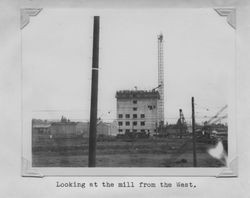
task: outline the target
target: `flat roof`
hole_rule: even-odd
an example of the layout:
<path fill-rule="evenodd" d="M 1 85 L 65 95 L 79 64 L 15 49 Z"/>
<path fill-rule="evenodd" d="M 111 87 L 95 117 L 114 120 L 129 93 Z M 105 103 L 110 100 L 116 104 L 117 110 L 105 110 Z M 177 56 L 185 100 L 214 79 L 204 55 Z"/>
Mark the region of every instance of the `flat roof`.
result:
<path fill-rule="evenodd" d="M 119 99 L 159 99 L 160 97 L 159 92 L 157 91 L 140 90 L 139 90 L 121 90 L 116 92 L 116 98 Z"/>
<path fill-rule="evenodd" d="M 78 123 L 74 122 L 54 122 L 50 124 L 54 126 L 55 125 L 75 125 Z"/>
<path fill-rule="evenodd" d="M 48 128 L 52 125 L 48 124 L 33 124 L 33 126 L 31 127 L 36 128 Z"/>

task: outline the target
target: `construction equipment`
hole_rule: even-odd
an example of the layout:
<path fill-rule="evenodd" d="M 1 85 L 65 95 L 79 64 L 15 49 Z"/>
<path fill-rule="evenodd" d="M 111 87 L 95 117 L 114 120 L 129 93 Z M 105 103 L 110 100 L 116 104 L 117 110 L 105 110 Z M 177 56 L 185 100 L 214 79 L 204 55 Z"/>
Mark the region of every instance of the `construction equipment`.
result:
<path fill-rule="evenodd" d="M 227 105 L 226 105 L 220 109 L 216 114 L 217 115 L 215 115 L 209 119 L 206 123 L 206 124 L 210 124 L 214 119 L 218 118 L 218 116 L 229 106 Z"/>
<path fill-rule="evenodd" d="M 158 101 L 157 108 L 158 106 L 157 111 L 158 123 L 161 128 L 164 124 L 164 62 L 163 45 L 163 35 L 161 34 L 159 35 L 158 36 L 158 40 L 157 38 L 158 44 L 158 87 L 157 87 L 159 92 L 160 98 Z"/>
<path fill-rule="evenodd" d="M 152 91 L 154 91 L 160 87 L 162 86 L 160 85 L 158 85 L 158 86 L 152 89 Z"/>
<path fill-rule="evenodd" d="M 187 130 L 187 126 L 184 116 L 182 109 L 179 109 L 179 116 L 180 116 L 177 122 L 177 124 L 176 124 L 180 131 L 180 138 L 182 138 L 183 134 L 185 134 Z"/>
<path fill-rule="evenodd" d="M 228 106 L 229 105 L 225 105 L 213 116 L 207 121 L 205 122 L 200 135 L 199 136 L 198 140 L 201 141 L 211 142 L 214 143 L 221 139 L 227 140 L 227 133 L 228 129 L 227 126 L 220 124 L 217 123 L 228 117 L 227 114 L 222 116 L 221 115 L 225 110 Z"/>

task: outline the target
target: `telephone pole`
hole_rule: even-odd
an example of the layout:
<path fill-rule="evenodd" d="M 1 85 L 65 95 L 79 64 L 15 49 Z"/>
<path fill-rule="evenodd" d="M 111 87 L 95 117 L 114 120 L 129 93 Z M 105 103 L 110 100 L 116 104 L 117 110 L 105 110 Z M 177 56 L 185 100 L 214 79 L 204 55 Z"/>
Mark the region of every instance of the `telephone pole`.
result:
<path fill-rule="evenodd" d="M 193 166 L 195 167 L 197 166 L 196 151 L 196 144 L 195 129 L 195 116 L 194 101 L 194 97 L 192 97 L 192 131 L 193 147 Z"/>
<path fill-rule="evenodd" d="M 97 121 L 97 112 L 98 92 L 98 74 L 99 54 L 99 16 L 94 16 L 93 35 L 93 42 L 92 63 L 92 73 L 91 94 L 91 102 L 90 117 L 89 138 L 89 153 L 88 166 L 91 167 L 95 167 L 96 165 L 96 141 Z"/>

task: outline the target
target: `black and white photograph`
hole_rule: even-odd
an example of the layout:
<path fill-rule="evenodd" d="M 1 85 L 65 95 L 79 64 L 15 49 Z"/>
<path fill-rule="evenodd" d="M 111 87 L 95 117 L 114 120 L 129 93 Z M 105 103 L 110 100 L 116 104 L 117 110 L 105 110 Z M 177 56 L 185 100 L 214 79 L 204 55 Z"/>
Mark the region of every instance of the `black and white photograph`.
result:
<path fill-rule="evenodd" d="M 75 197 L 110 197 L 149 198 L 153 197 L 232 198 L 249 198 L 250 158 L 249 152 L 250 128 L 250 68 L 250 2 L 243 0 L 177 0 L 134 0 L 130 1 L 108 0 L 20 0 L 1 0 L 0 5 L 0 127 L 1 135 L 0 152 L 1 160 L 0 197 L 16 198 L 31 197 L 43 198 L 58 197 L 62 198 Z"/>
<path fill-rule="evenodd" d="M 222 15 L 226 12 L 234 12 L 234 9 L 225 10 L 206 8 L 128 10 L 124 9 L 118 10 L 106 9 L 98 10 L 70 8 L 66 9 L 45 8 L 41 9 L 21 9 L 22 21 L 21 26 L 24 112 L 29 111 L 30 115 L 26 125 L 31 137 L 31 155 L 32 167 L 168 167 L 226 167 L 228 162 L 230 124 L 228 122 L 230 115 L 233 74 L 235 67 L 235 19 L 226 20 Z"/>

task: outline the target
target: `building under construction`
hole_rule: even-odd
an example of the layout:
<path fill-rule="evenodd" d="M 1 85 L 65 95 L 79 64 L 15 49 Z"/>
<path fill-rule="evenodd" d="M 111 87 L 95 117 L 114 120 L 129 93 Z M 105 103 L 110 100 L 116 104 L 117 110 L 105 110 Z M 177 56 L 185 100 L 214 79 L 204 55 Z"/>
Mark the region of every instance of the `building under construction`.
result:
<path fill-rule="evenodd" d="M 119 91 L 116 93 L 117 103 L 117 112 L 118 130 L 119 134 L 125 134 L 133 132 L 134 133 L 143 133 L 149 135 L 153 135 L 156 131 L 156 127 L 159 120 L 157 114 L 158 106 L 158 101 L 160 98 L 159 91 L 153 91 L 135 90 L 129 91 L 123 90 L 125 91 Z"/>
<path fill-rule="evenodd" d="M 157 132 L 159 128 L 163 127 L 164 123 L 164 78 L 163 43 L 163 35 L 161 34 L 157 36 L 158 48 L 158 83 L 157 87 L 149 91 L 147 90 L 123 90 L 117 91 L 116 95 L 117 101 L 117 112 L 118 130 L 119 134 L 123 134 L 131 132 L 138 133 L 145 133 L 149 135 L 153 135 Z"/>

